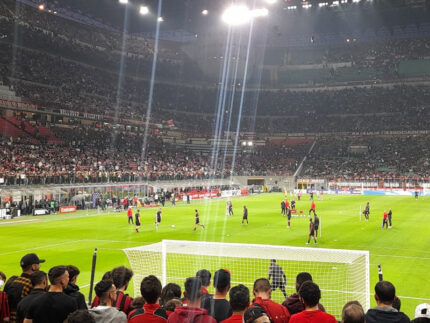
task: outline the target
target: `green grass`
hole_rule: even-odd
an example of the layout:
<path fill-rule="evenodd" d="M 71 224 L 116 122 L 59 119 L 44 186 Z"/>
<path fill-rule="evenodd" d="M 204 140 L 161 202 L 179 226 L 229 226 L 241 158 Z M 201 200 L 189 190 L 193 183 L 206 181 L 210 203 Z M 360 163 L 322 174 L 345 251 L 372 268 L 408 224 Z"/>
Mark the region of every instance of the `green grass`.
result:
<path fill-rule="evenodd" d="M 299 246 L 305 247 L 308 229 L 308 218 L 292 218 L 292 229 L 286 229 L 286 218 L 280 216 L 280 205 L 283 195 L 274 193 L 233 199 L 235 217 L 225 217 L 225 200 L 199 201 L 189 205 L 179 204 L 175 207 L 164 207 L 161 227 L 156 233 L 153 223 L 156 210 L 142 208 L 141 227 L 140 233 L 134 232 L 134 226 L 128 225 L 125 212 L 117 213 L 82 211 L 74 214 L 19 218 L 12 221 L 0 221 L 0 269 L 8 276 L 20 273 L 19 260 L 25 253 L 34 251 L 47 262 L 42 265 L 42 270 L 48 271 L 51 266 L 62 264 L 74 264 L 82 270 L 78 282 L 84 293 L 88 293 L 88 287 L 93 249 L 98 248 L 96 279 L 100 279 L 104 272 L 118 265 L 128 265 L 128 260 L 121 249 L 158 242 L 163 239 L 215 241 Z M 428 214 L 430 199 L 420 199 L 416 201 L 410 197 L 352 196 L 325 196 L 323 201 L 316 201 L 317 212 L 321 219 L 322 235 L 316 248 L 329 248 L 370 250 L 370 278 L 371 294 L 378 278 L 377 265 L 382 264 L 385 279 L 393 282 L 402 302 L 402 310 L 412 318 L 416 305 L 430 300 L 430 290 L 425 287 L 429 277 L 430 261 L 430 236 L 428 232 Z M 383 211 L 390 207 L 393 211 L 393 228 L 389 230 L 380 230 Z M 369 200 L 371 208 L 370 222 L 360 221 L 359 210 Z M 207 226 L 192 233 L 194 221 L 194 208 L 198 208 L 201 216 L 201 222 Z M 240 226 L 243 203 L 249 208 L 249 226 Z M 310 205 L 308 196 L 303 196 L 302 201 L 296 203 L 297 209 L 307 211 Z M 293 277 L 298 273 L 288 273 L 289 277 Z M 30 222 L 19 222 L 23 220 L 35 220 Z M 293 279 L 289 278 L 290 288 Z"/>

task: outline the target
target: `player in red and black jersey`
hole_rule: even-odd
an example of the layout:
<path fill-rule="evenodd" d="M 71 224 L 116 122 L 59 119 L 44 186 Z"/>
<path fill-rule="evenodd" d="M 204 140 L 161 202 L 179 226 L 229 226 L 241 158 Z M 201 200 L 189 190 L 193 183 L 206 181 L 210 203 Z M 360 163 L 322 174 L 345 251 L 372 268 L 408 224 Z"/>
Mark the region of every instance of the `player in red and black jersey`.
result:
<path fill-rule="evenodd" d="M 308 240 L 306 244 L 309 244 L 312 237 L 314 240 L 314 244 L 317 244 L 317 240 L 315 235 L 315 231 L 314 222 L 313 223 L 312 218 L 308 219 L 310 220 L 309 229 L 309 233 Z"/>

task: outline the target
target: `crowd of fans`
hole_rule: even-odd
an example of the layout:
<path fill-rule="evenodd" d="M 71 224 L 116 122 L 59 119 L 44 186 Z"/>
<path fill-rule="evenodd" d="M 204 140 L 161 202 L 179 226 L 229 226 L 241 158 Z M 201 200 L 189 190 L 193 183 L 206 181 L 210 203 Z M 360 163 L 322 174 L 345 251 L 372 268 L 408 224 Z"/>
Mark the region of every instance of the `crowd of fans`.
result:
<path fill-rule="evenodd" d="M 383 137 L 366 137 L 361 136 L 353 137 L 330 137 L 318 139 L 316 145 L 306 160 L 305 165 L 304 176 L 319 178 L 368 181 L 381 180 L 405 181 L 412 180 L 417 182 L 430 180 L 429 166 L 430 162 L 430 151 L 428 145 L 429 136 L 425 135 L 417 135 L 413 136 Z"/>
<path fill-rule="evenodd" d="M 88 308 L 77 282 L 80 271 L 76 266 L 56 266 L 49 269 L 48 274 L 41 270 L 41 266 L 45 261 L 32 252 L 24 256 L 20 262 L 22 273 L 6 280 L 6 275 L 0 272 L 0 288 L 4 284 L 4 291 L 0 293 L 0 322 L 19 323 L 40 323 L 44 322 L 57 323 L 128 323 L 152 322 L 193 323 L 239 322 L 252 323 L 338 323 L 333 314 L 339 316 L 342 323 L 378 323 L 393 322 L 404 323 L 411 322 L 407 315 L 400 311 L 401 304 L 393 284 L 387 281 L 379 281 L 375 286 L 375 299 L 377 306 L 365 312 L 358 301 L 351 300 L 344 305 L 341 313 L 327 313 L 323 305 L 319 303 L 322 292 L 309 272 L 302 272 L 297 275 L 295 284 L 296 292 L 287 297 L 281 305 L 271 300 L 272 291 L 276 288 L 275 279 L 271 282 L 266 278 L 256 279 L 251 290 L 241 283 L 233 287 L 231 277 L 235 275 L 226 269 L 218 269 L 213 276 L 214 294 L 210 294 L 207 288 L 211 283 L 212 274 L 206 269 L 199 270 L 194 277 L 186 278 L 183 291 L 179 284 L 169 283 L 163 287 L 159 279 L 154 274 L 143 278 L 140 285 L 141 296 L 133 299 L 125 292 L 133 276 L 133 271 L 123 266 L 116 267 L 105 273 L 94 289 L 96 296 Z M 414 323 L 430 322 L 430 304 L 417 305 Z M 277 261 L 271 259 L 271 264 Z M 282 267 L 277 265 L 282 273 Z"/>

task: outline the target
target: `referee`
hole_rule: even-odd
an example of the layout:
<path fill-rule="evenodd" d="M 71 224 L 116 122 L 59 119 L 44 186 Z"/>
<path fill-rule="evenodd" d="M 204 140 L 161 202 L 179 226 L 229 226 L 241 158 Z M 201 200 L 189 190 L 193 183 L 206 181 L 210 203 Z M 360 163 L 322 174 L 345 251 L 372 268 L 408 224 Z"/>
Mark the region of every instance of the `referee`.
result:
<path fill-rule="evenodd" d="M 279 288 L 282 292 L 285 298 L 287 298 L 287 295 L 285 289 L 286 284 L 287 286 L 287 281 L 286 276 L 282 268 L 282 267 L 277 264 L 276 263 L 276 259 L 272 259 L 270 260 L 269 273 L 268 280 L 272 279 L 271 287 L 273 291 Z"/>

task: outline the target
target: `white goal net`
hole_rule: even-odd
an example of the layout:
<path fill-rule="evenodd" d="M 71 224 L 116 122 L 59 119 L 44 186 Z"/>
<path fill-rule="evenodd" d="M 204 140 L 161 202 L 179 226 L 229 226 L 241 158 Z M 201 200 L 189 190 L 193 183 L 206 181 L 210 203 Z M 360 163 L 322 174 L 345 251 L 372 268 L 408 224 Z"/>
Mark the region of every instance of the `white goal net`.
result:
<path fill-rule="evenodd" d="M 135 296 L 140 295 L 140 282 L 144 277 L 152 274 L 158 276 L 164 285 L 168 283 L 178 283 L 182 289 L 186 278 L 194 276 L 199 269 L 208 269 L 212 274 L 212 279 L 215 271 L 222 268 L 231 271 L 231 286 L 243 284 L 249 287 L 251 291 L 254 281 L 259 278 L 268 278 L 270 259 L 276 259 L 278 265 L 282 266 L 287 278 L 286 292 L 289 295 L 295 292 L 295 279 L 297 274 L 301 272 L 308 272 L 313 276 L 313 281 L 319 285 L 322 293 L 321 301 L 327 312 L 332 314 L 339 318 L 344 304 L 352 300 L 358 300 L 366 310 L 370 307 L 369 290 L 369 251 L 312 248 L 251 244 L 164 240 L 161 242 L 139 247 L 124 249 L 134 273 L 133 284 Z M 272 300 L 281 303 L 284 299 L 282 292 L 278 289 L 272 293 Z"/>

